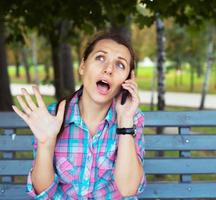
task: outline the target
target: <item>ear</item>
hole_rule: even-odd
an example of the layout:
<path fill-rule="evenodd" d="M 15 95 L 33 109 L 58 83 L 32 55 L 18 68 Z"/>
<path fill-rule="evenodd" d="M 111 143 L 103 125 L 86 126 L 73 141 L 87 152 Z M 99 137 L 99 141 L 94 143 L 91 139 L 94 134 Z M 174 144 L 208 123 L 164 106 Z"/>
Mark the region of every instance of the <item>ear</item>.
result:
<path fill-rule="evenodd" d="M 79 68 L 79 74 L 82 75 L 84 74 L 85 68 L 85 63 L 83 59 L 82 58 Z"/>

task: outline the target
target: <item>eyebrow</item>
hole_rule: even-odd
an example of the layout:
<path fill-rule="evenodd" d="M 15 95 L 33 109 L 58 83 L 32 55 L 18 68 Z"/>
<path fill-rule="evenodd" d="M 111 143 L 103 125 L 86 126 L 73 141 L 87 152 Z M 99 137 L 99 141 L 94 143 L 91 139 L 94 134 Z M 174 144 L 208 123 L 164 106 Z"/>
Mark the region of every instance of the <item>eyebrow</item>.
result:
<path fill-rule="evenodd" d="M 95 53 L 97 53 L 101 52 L 105 54 L 109 53 L 108 52 L 103 50 L 100 50 Z M 124 60 L 128 65 L 128 61 L 124 58 L 120 56 L 118 58 L 122 60 Z"/>

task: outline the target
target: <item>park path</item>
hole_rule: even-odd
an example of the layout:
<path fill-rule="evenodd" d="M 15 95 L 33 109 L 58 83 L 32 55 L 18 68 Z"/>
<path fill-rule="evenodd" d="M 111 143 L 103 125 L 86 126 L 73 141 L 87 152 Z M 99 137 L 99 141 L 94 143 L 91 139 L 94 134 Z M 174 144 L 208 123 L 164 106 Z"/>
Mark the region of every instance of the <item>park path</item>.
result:
<path fill-rule="evenodd" d="M 181 106 L 185 107 L 198 108 L 200 103 L 201 98 L 200 94 L 189 93 L 171 92 L 167 92 L 166 91 L 165 96 L 166 105 L 171 106 Z M 22 87 L 26 88 L 31 94 L 32 90 L 31 85 L 27 84 L 11 84 L 10 86 L 12 94 L 12 95 L 16 95 L 20 94 L 20 90 Z M 216 95 L 209 95 L 209 93 L 206 97 L 205 106 L 206 109 L 216 109 Z M 54 87 L 51 85 L 39 85 L 40 92 L 44 95 L 50 95 L 50 96 L 54 95 L 55 91 Z M 140 89 L 139 93 L 141 101 L 141 103 L 149 104 L 151 100 L 151 92 L 149 91 L 141 91 Z M 157 94 L 155 91 L 154 98 L 154 102 L 156 105 L 157 99 Z"/>

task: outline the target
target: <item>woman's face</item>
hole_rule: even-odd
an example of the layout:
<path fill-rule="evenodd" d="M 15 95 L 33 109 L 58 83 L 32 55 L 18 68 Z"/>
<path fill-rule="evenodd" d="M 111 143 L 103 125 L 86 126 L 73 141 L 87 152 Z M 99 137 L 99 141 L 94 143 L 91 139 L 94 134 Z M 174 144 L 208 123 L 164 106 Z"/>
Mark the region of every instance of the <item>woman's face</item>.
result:
<path fill-rule="evenodd" d="M 82 77 L 84 89 L 83 92 L 95 102 L 100 103 L 107 103 L 111 101 L 119 92 L 122 84 L 127 78 L 129 74 L 130 70 L 130 62 L 131 56 L 129 50 L 125 46 L 118 43 L 110 39 L 104 39 L 97 42 L 93 50 L 89 55 L 87 59 L 80 64 L 79 72 Z"/>

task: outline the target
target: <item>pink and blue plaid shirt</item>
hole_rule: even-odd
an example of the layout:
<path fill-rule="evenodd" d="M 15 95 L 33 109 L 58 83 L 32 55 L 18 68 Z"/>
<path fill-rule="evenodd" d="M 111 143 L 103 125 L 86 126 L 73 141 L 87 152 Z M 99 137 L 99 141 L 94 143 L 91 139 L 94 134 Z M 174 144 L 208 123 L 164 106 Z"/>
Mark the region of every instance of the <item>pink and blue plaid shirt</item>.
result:
<path fill-rule="evenodd" d="M 115 103 L 114 100 L 104 120 L 99 125 L 97 132 L 94 136 L 90 136 L 89 131 L 85 123 L 81 118 L 78 103 L 81 92 L 77 92 L 69 104 L 64 126 L 64 130 L 61 134 L 57 141 L 55 149 L 54 160 L 55 177 L 53 182 L 49 188 L 39 194 L 36 194 L 31 180 L 31 171 L 29 172 L 27 186 L 27 193 L 36 199 L 45 200 L 49 199 L 60 200 L 86 200 L 90 199 L 103 200 L 119 200 L 121 199 L 134 200 L 138 198 L 136 196 L 123 198 L 118 190 L 117 186 L 114 179 L 114 172 L 118 143 L 118 136 L 116 133 L 117 124 L 116 119 Z M 144 137 L 143 133 L 144 121 L 144 117 L 141 111 L 137 111 L 134 119 L 134 123 L 136 126 L 136 137 L 135 139 L 137 154 L 143 165 L 144 165 Z M 144 174 L 138 189 L 137 194 L 142 193 L 146 182 L 145 176 Z M 54 115 L 55 113 L 56 104 L 51 104 L 48 108 L 49 112 Z M 34 156 L 35 158 L 37 147 L 37 143 L 35 139 L 34 144 Z"/>

